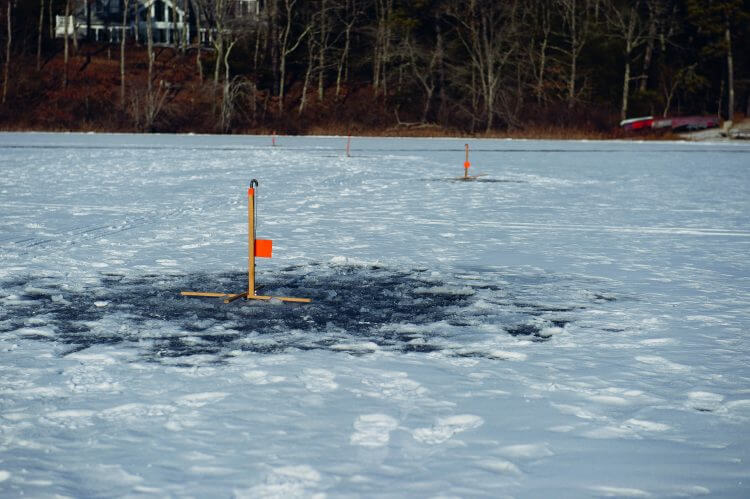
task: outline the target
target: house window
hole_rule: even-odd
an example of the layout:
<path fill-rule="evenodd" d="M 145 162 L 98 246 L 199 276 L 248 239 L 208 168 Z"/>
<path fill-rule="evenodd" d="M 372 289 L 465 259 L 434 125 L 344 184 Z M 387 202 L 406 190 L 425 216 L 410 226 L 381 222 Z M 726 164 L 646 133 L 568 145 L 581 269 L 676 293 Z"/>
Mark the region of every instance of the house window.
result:
<path fill-rule="evenodd" d="M 154 15 L 155 21 L 160 22 L 165 22 L 165 3 L 161 0 L 157 0 L 154 4 L 154 8 L 155 12 Z"/>

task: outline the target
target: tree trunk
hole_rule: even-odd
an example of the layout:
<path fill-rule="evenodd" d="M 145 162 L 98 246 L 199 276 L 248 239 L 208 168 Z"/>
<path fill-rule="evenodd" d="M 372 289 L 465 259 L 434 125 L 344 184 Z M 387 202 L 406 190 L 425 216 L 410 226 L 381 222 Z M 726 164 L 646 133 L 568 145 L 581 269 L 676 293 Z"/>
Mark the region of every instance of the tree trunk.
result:
<path fill-rule="evenodd" d="M 621 120 L 627 119 L 627 115 L 629 98 L 629 87 L 631 66 L 630 63 L 630 54 L 627 52 L 626 57 L 624 75 L 623 88 L 621 110 L 620 116 Z"/>
<path fill-rule="evenodd" d="M 571 20 L 571 50 L 572 52 L 570 68 L 570 78 L 568 86 L 568 108 L 573 108 L 575 101 L 575 84 L 577 76 L 577 55 L 578 35 L 576 27 L 577 27 L 577 16 L 575 10 L 575 0 L 573 3 L 573 10 Z"/>
<path fill-rule="evenodd" d="M 200 82 L 203 83 L 204 78 L 204 74 L 201 56 L 202 41 L 201 24 L 200 22 L 201 12 L 196 4 L 196 0 L 192 0 L 193 2 L 193 10 L 195 14 L 196 22 L 196 34 L 197 38 L 196 49 L 196 66 L 198 70 Z"/>
<path fill-rule="evenodd" d="M 91 7 L 91 3 L 89 0 L 85 0 L 86 20 L 86 39 L 87 43 L 92 41 L 92 28 Z"/>
<path fill-rule="evenodd" d="M 70 6 L 71 0 L 66 0 L 64 15 L 64 63 L 63 86 L 66 89 L 68 84 L 69 48 L 69 30 Z"/>
<path fill-rule="evenodd" d="M 214 11 L 214 19 L 216 34 L 213 44 L 216 51 L 216 59 L 214 71 L 214 84 L 217 88 L 220 80 L 220 69 L 224 59 L 225 41 L 225 28 L 224 24 L 225 18 L 224 7 L 225 9 L 224 0 L 215 0 Z"/>
<path fill-rule="evenodd" d="M 189 0 L 183 0 L 182 3 L 183 17 L 182 21 L 181 42 L 181 52 L 183 55 L 186 53 L 189 42 L 189 25 L 190 27 L 189 18 Z"/>
<path fill-rule="evenodd" d="M 379 0 L 375 0 L 377 23 L 375 39 L 373 46 L 372 78 L 372 84 L 375 95 L 377 95 L 379 90 L 380 65 L 381 61 L 381 57 L 380 55 L 382 42 L 381 41 L 383 37 L 382 32 L 383 28 L 382 27 L 380 1 Z"/>
<path fill-rule="evenodd" d="M 179 36 L 178 25 L 178 18 L 176 6 L 176 0 L 174 4 L 173 4 L 171 9 L 166 4 L 165 8 L 168 13 L 171 11 L 172 23 L 172 30 L 170 34 L 170 42 L 174 45 L 175 50 L 179 50 L 181 45 L 181 37 Z"/>
<path fill-rule="evenodd" d="M 321 0 L 321 9 L 320 13 L 321 17 L 320 22 L 320 33 L 318 61 L 318 101 L 322 102 L 324 98 L 325 62 L 325 54 L 328 34 L 327 31 L 327 15 L 326 8 L 327 10 L 326 0 Z"/>
<path fill-rule="evenodd" d="M 281 59 L 280 54 L 279 10 L 278 0 L 269 0 L 267 7 L 269 10 L 269 32 L 270 54 L 273 78 L 273 89 L 277 89 L 281 87 L 280 72 L 280 63 Z"/>
<path fill-rule="evenodd" d="M 374 45 L 373 62 L 373 87 L 376 95 L 387 95 L 387 66 L 389 57 L 390 45 L 390 26 L 393 4 L 393 0 L 375 0 L 377 21 L 376 36 Z"/>
<path fill-rule="evenodd" d="M 578 75 L 578 59 L 587 40 L 590 18 L 588 18 L 590 5 L 588 1 L 581 0 L 556 0 L 566 30 L 561 34 L 568 47 L 567 49 L 554 47 L 569 58 L 568 64 L 567 85 L 567 99 L 569 108 L 573 108 L 577 99 L 577 90 L 576 86 Z M 585 3 L 581 6 L 582 1 Z"/>
<path fill-rule="evenodd" d="M 650 6 L 649 9 L 650 13 L 649 17 L 648 38 L 643 61 L 643 73 L 639 85 L 640 92 L 645 92 L 647 90 L 650 70 L 656 38 L 657 24 L 657 15 L 653 12 L 654 7 Z"/>
<path fill-rule="evenodd" d="M 280 68 L 279 91 L 278 109 L 279 115 L 283 114 L 285 90 L 286 64 L 287 56 L 294 52 L 311 29 L 313 27 L 309 24 L 304 31 L 299 37 L 294 44 L 290 43 L 289 39 L 292 29 L 292 21 L 295 5 L 298 0 L 284 0 L 284 4 L 286 13 L 286 23 L 280 35 Z"/>
<path fill-rule="evenodd" d="M 50 0 L 48 3 L 48 8 L 49 30 L 49 39 L 54 41 L 55 37 L 55 23 L 52 21 L 56 18 L 53 17 L 53 8 L 52 3 L 54 3 Z"/>
<path fill-rule="evenodd" d="M 437 63 L 437 82 L 439 94 L 439 107 L 437 111 L 437 121 L 442 122 L 444 115 L 447 99 L 446 87 L 445 68 L 445 51 L 442 31 L 440 25 L 440 20 L 436 14 L 436 41 L 438 58 Z"/>
<path fill-rule="evenodd" d="M 258 62 L 260 53 L 261 41 L 263 38 L 264 30 L 265 32 L 264 25 L 258 23 L 255 35 L 256 35 L 255 42 L 253 57 L 253 68 L 257 73 L 258 67 Z"/>
<path fill-rule="evenodd" d="M 541 40 L 538 47 L 538 69 L 536 75 L 536 83 L 534 89 L 537 104 L 541 104 L 543 100 L 545 75 L 547 68 L 547 63 L 550 40 L 550 35 L 552 31 L 552 6 L 545 2 L 540 2 L 539 9 L 535 13 L 535 17 L 537 18 L 540 25 Z M 530 53 L 533 59 L 534 55 L 534 46 L 533 42 Z"/>
<path fill-rule="evenodd" d="M 235 96 L 231 87 L 229 58 L 233 47 L 236 43 L 235 39 L 228 44 L 224 56 L 225 79 L 223 87 L 222 109 L 221 122 L 222 131 L 226 133 L 230 131 L 231 127 L 232 116 L 234 111 L 234 100 Z"/>
<path fill-rule="evenodd" d="M 120 45 L 120 102 L 121 108 L 125 107 L 125 48 L 127 36 L 126 34 L 128 14 L 129 2 L 131 0 L 123 0 L 123 9 L 122 25 Z"/>
<path fill-rule="evenodd" d="M 7 31 L 6 48 L 2 95 L 2 105 L 6 103 L 9 81 L 9 73 L 11 56 L 12 36 L 12 9 L 13 3 L 11 0 L 7 0 Z"/>
<path fill-rule="evenodd" d="M 542 100 L 542 96 L 544 85 L 544 78 L 546 66 L 546 51 L 548 43 L 549 36 L 549 32 L 545 32 L 539 51 L 540 60 L 539 64 L 540 64 L 535 92 L 536 94 L 537 104 L 540 104 Z"/>
<path fill-rule="evenodd" d="M 41 68 L 41 59 L 42 45 L 43 33 L 44 11 L 45 0 L 40 0 L 40 9 L 38 27 L 37 49 L 36 58 L 36 67 L 37 73 Z"/>
<path fill-rule="evenodd" d="M 381 85 L 382 94 L 387 98 L 388 90 L 388 82 L 387 73 L 388 63 L 390 59 L 391 33 L 391 20 L 393 8 L 393 0 L 387 0 L 386 4 L 386 20 L 384 34 L 384 43 L 382 55 L 381 72 L 382 72 L 381 81 Z"/>
<path fill-rule="evenodd" d="M 309 82 L 311 78 L 314 61 L 314 46 L 312 36 L 308 40 L 308 61 L 300 102 L 298 109 L 298 115 L 301 115 L 303 113 L 306 102 L 307 93 L 309 86 Z"/>
<path fill-rule="evenodd" d="M 731 37 L 731 31 L 728 19 L 726 23 L 725 34 L 727 67 L 728 106 L 728 111 L 727 116 L 729 121 L 733 121 L 734 111 L 734 104 L 735 98 L 733 60 Z"/>
<path fill-rule="evenodd" d="M 288 38 L 291 30 L 291 17 L 290 0 L 284 0 L 287 13 L 286 26 L 280 34 L 281 41 L 279 49 L 279 74 L 278 109 L 279 115 L 283 114 L 285 87 L 286 67 L 287 45 Z"/>
<path fill-rule="evenodd" d="M 153 72 L 154 62 L 153 39 L 153 28 L 152 24 L 153 19 L 152 14 L 153 4 L 147 7 L 147 27 L 147 46 L 148 68 L 147 82 L 146 105 L 146 119 L 145 121 L 146 129 L 149 130 L 153 124 L 154 112 L 155 111 L 154 107 L 155 101 L 153 91 Z"/>
<path fill-rule="evenodd" d="M 344 69 L 347 64 L 350 48 L 351 32 L 354 21 L 354 12 L 352 12 L 352 19 L 348 19 L 345 30 L 345 41 L 338 67 L 336 83 L 336 96 L 340 95 L 341 86 Z M 347 7 L 349 5 L 347 1 Z"/>
<path fill-rule="evenodd" d="M 219 81 L 220 69 L 223 59 L 224 49 L 224 38 L 222 33 L 221 35 L 221 30 L 217 30 L 218 32 L 216 37 L 214 41 L 214 47 L 216 51 L 216 59 L 214 71 L 214 78 L 213 80 L 215 85 L 218 85 Z"/>
<path fill-rule="evenodd" d="M 73 51 L 76 56 L 77 56 L 79 52 L 78 33 L 78 29 L 79 25 L 78 24 L 77 19 L 74 15 L 72 18 L 73 35 L 72 37 Z"/>

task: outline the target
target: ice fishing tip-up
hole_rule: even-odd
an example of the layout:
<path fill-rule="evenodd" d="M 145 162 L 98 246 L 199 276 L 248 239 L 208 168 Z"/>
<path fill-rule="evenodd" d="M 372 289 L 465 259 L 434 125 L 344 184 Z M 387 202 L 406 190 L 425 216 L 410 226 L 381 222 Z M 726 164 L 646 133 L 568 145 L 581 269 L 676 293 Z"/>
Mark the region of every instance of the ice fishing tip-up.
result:
<path fill-rule="evenodd" d="M 255 258 L 271 258 L 272 254 L 272 240 L 268 239 L 256 239 L 255 234 L 256 219 L 255 204 L 255 189 L 258 185 L 258 181 L 252 178 L 248 192 L 248 285 L 247 290 L 239 293 L 207 292 L 182 291 L 181 295 L 185 296 L 208 297 L 213 297 L 224 298 L 224 303 L 229 303 L 238 299 L 243 298 L 247 300 L 264 300 L 266 301 L 274 299 L 286 302 L 309 303 L 313 300 L 308 298 L 286 297 L 259 295 L 256 294 L 255 276 Z"/>

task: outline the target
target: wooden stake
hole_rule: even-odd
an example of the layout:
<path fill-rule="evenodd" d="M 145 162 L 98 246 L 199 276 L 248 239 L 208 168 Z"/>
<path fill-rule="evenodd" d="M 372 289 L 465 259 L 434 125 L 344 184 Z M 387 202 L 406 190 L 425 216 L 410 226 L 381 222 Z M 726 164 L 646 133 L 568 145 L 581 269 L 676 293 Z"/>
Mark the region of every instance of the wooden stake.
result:
<path fill-rule="evenodd" d="M 248 299 L 253 300 L 259 300 L 268 301 L 274 299 L 286 302 L 309 303 L 311 303 L 312 300 L 309 298 L 285 297 L 269 296 L 259 295 L 248 297 Z"/>
<path fill-rule="evenodd" d="M 255 295 L 255 208 L 255 202 L 254 187 L 250 187 L 248 190 L 248 287 L 247 296 L 250 297 Z"/>
<path fill-rule="evenodd" d="M 468 143 L 466 144 L 465 145 L 465 161 L 464 165 L 465 171 L 464 178 L 468 180 L 468 171 L 470 166 L 469 157 L 469 147 Z"/>
<path fill-rule="evenodd" d="M 245 293 L 240 293 L 242 294 L 228 295 L 228 297 L 224 299 L 224 303 L 227 304 L 232 302 L 240 298 L 246 298 L 249 296 Z"/>
<path fill-rule="evenodd" d="M 246 293 L 232 294 L 217 292 L 202 292 L 182 291 L 181 295 L 185 296 L 208 297 L 219 297 L 217 298 L 226 297 L 241 297 L 246 295 Z"/>

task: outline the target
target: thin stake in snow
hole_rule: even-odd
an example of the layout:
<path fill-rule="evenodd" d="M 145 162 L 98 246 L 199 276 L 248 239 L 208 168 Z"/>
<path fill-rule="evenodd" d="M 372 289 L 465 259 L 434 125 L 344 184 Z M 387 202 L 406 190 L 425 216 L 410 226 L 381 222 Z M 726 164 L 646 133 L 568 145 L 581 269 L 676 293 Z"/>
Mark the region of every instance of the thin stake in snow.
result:
<path fill-rule="evenodd" d="M 244 298 L 247 300 L 266 300 L 276 299 L 287 302 L 309 303 L 313 300 L 306 298 L 283 297 L 260 295 L 256 295 L 255 276 L 255 257 L 272 258 L 272 240 L 266 239 L 256 239 L 255 228 L 255 189 L 258 185 L 257 179 L 253 179 L 248 190 L 248 287 L 246 292 L 237 293 L 204 292 L 182 291 L 180 295 L 187 296 L 215 297 L 224 298 L 224 303 L 229 303 L 240 298 Z"/>
<path fill-rule="evenodd" d="M 351 134 L 349 134 L 348 137 L 346 149 L 346 156 L 349 157 L 350 157 L 350 150 L 351 138 Z"/>
<path fill-rule="evenodd" d="M 468 142 L 465 146 L 465 161 L 463 165 L 464 167 L 464 173 L 463 177 L 456 177 L 455 180 L 470 181 L 478 179 L 478 178 L 487 175 L 483 173 L 476 175 L 469 175 L 469 169 L 471 165 L 469 158 L 469 146 Z"/>
<path fill-rule="evenodd" d="M 468 179 L 469 177 L 468 172 L 471 165 L 469 159 L 469 147 L 468 143 L 466 144 L 465 145 L 465 157 L 464 168 L 465 170 L 464 175 L 464 179 Z"/>

